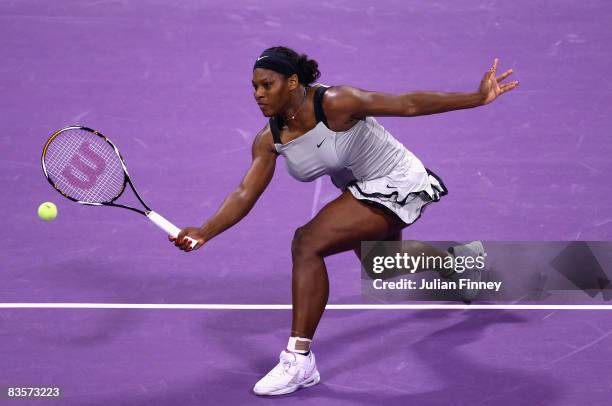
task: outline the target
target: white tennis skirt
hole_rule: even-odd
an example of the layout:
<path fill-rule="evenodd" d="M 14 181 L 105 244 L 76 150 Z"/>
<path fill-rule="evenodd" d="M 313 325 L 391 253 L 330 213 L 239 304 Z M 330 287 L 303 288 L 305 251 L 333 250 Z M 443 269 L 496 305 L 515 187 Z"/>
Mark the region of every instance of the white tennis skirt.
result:
<path fill-rule="evenodd" d="M 361 181 L 353 180 L 347 183 L 336 177 L 332 177 L 333 183 L 342 190 L 349 190 L 355 198 L 367 204 L 383 208 L 391 212 L 408 226 L 418 220 L 427 204 L 438 201 L 449 192 L 440 178 L 433 172 L 425 168 L 418 158 L 400 162 L 391 173 L 386 176 L 374 179 Z"/>

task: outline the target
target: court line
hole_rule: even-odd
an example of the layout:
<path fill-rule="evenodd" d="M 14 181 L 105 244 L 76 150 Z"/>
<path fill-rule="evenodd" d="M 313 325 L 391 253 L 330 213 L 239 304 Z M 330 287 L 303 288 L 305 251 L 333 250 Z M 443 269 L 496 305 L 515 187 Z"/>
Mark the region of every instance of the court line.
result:
<path fill-rule="evenodd" d="M 20 309 L 24 308 L 41 309 L 156 309 L 179 310 L 183 309 L 190 310 L 291 310 L 292 304 L 183 304 L 109 303 L 0 303 L 0 309 Z M 612 305 L 561 305 L 539 304 L 413 304 L 328 304 L 325 309 L 332 310 L 445 310 L 449 309 L 468 310 L 612 310 Z"/>

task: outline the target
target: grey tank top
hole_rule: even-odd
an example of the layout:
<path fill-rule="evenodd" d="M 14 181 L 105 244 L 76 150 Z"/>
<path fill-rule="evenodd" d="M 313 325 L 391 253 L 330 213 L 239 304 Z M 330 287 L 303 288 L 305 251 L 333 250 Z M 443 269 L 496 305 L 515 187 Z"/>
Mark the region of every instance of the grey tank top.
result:
<path fill-rule="evenodd" d="M 314 104 L 317 124 L 314 128 L 295 139 L 283 145 L 280 140 L 279 120 L 276 116 L 270 119 L 270 125 L 276 151 L 285 158 L 285 163 L 289 173 L 296 179 L 303 182 L 308 182 L 324 175 L 330 175 L 333 183 L 343 189 L 352 181 L 364 181 L 378 178 L 388 175 L 399 162 L 419 160 L 398 141 L 381 125 L 371 116 L 359 121 L 347 131 L 335 132 L 328 128 L 322 105 L 322 98 L 328 87 L 320 86 L 315 89 Z"/>

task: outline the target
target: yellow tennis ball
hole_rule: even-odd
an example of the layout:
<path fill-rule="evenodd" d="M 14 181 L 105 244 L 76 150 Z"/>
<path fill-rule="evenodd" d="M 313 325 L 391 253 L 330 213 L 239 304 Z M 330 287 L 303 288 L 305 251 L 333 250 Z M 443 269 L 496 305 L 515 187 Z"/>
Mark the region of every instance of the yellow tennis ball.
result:
<path fill-rule="evenodd" d="M 46 221 L 50 221 L 54 220 L 57 216 L 57 208 L 55 204 L 51 202 L 46 202 L 41 204 L 38 208 L 38 216 L 42 219 Z"/>

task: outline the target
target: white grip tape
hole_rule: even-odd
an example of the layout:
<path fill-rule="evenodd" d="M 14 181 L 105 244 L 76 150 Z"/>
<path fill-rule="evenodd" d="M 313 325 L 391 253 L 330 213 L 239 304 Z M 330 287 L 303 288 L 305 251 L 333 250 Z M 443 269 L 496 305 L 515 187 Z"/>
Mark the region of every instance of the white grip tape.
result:
<path fill-rule="evenodd" d="M 146 216 L 156 225 L 167 233 L 170 237 L 176 238 L 181 230 L 176 226 L 159 214 L 153 211 L 149 211 Z M 191 243 L 191 248 L 195 247 L 197 241 L 188 237 L 186 237 Z"/>

